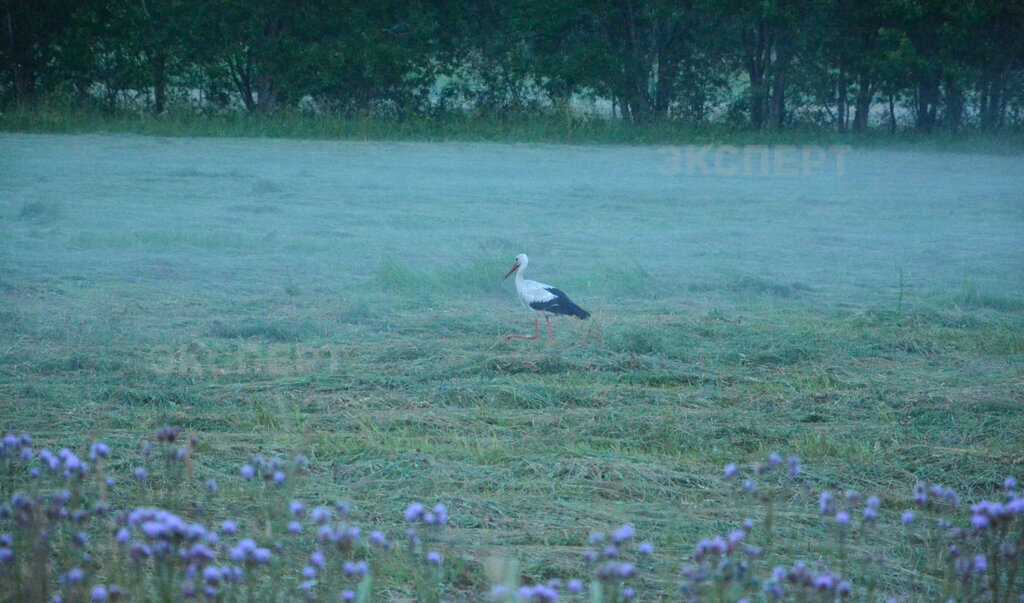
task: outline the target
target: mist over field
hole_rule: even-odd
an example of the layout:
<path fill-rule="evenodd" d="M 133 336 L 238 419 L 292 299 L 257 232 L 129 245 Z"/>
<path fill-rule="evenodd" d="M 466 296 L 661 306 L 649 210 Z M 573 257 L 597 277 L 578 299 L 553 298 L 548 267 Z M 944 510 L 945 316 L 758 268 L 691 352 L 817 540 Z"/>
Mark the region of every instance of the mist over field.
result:
<path fill-rule="evenodd" d="M 340 296 L 373 276 L 385 256 L 417 269 L 442 269 L 480 256 L 510 261 L 518 251 L 531 254 L 533 275 L 573 286 L 575 295 L 613 314 L 630 314 L 629 301 L 651 301 L 650 290 L 622 288 L 607 296 L 602 288 L 623 272 L 641 271 L 678 303 L 695 304 L 743 279 L 759 279 L 771 286 L 792 287 L 813 303 L 845 308 L 894 302 L 901 278 L 907 293 L 955 297 L 975 291 L 1015 297 L 1023 292 L 1024 174 L 1019 157 L 820 147 L 739 148 L 723 156 L 718 148 L 583 146 L 164 139 L 127 136 L 56 137 L 8 134 L 2 137 L 0 173 L 5 258 L 3 276 L 8 287 L 73 285 L 95 294 L 136 297 L 143 303 L 178 291 L 206 300 L 260 294 L 290 284 Z M 505 303 L 480 298 L 480 305 L 512 315 L 517 312 L 511 291 Z M 473 295 L 460 289 L 448 302 L 473 305 Z"/>
<path fill-rule="evenodd" d="M 967 515 L 968 501 L 1018 499 L 1006 478 L 1024 478 L 1024 165 L 1019 155 L 874 149 L 827 145 L 698 147 L 321 141 L 1 133 L 0 138 L 0 409 L 5 433 L 31 433 L 34 447 L 86 451 L 95 440 L 111 445 L 110 459 L 90 461 L 107 472 L 84 477 L 83 506 L 101 499 L 120 511 L 157 504 L 211 528 L 237 520 L 238 534 L 222 532 L 216 562 L 228 564 L 244 535 L 274 554 L 270 571 L 247 561 L 245 582 L 213 588 L 231 600 L 287 600 L 301 591 L 321 601 L 348 587 L 362 600 L 480 600 L 492 587 L 558 583 L 564 599 L 580 600 L 661 600 L 714 593 L 757 597 L 782 584 L 772 569 L 809 567 L 832 582 L 826 595 L 786 583 L 786 600 L 833 600 L 852 588 L 854 600 L 1006 600 L 1022 591 L 1014 560 Z M 153 559 L 138 572 L 114 542 L 116 512 L 80 527 L 44 524 L 70 548 L 70 530 L 89 530 L 93 562 L 53 551 L 39 581 L 12 520 L 0 526 L 15 533 L 13 579 L 27 598 L 73 593 L 65 572 L 82 563 L 88 584 L 118 584 L 142 599 L 194 587 L 184 566 Z M 314 583 L 298 578 L 318 542 L 307 514 L 285 529 L 290 500 L 311 508 L 341 499 L 352 505 L 345 522 L 385 532 L 394 549 L 359 544 Z M 518 252 L 531 256 L 526 277 L 555 285 L 593 315 L 587 320 L 554 318 L 554 343 L 503 339 L 533 326 L 506 273 Z M 21 445 L 13 434 L 0 475 L 3 500 L 27 488 L 72 487 L 58 472 L 31 479 L 44 457 L 30 449 L 23 468 L 9 452 Z M 697 544 L 745 525 L 742 537 L 757 553 L 729 552 L 751 580 L 722 578 Z M 167 425 L 188 442 L 184 470 L 139 444 L 167 438 Z M 928 530 L 947 518 L 976 536 L 956 541 L 974 565 L 952 566 L 945 536 Z M 303 466 L 272 484 L 266 459 L 304 454 Z M 412 502 L 444 504 L 451 520 L 435 530 Z M 341 560 L 369 560 L 373 582 L 341 576 Z M 621 556 L 588 563 L 605 545 L 622 526 Z M 590 594 L 569 594 L 567 579 L 580 578 Z M 401 545 L 409 525 L 424 539 Z M 738 487 L 746 477 L 760 481 L 762 489 Z"/>

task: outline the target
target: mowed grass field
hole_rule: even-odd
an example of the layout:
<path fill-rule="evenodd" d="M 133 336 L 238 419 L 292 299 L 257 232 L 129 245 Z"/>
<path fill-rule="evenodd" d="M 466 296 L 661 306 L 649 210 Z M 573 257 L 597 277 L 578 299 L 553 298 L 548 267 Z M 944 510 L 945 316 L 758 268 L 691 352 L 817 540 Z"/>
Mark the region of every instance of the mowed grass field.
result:
<path fill-rule="evenodd" d="M 341 498 L 350 503 L 353 522 L 401 537 L 409 502 L 446 503 L 452 520 L 439 537 L 446 549 L 445 596 L 474 599 L 491 589 L 496 558 L 526 583 L 591 576 L 582 556 L 589 534 L 631 524 L 656 553 L 638 561 L 634 584 L 643 599 L 676 599 L 683 568 L 699 540 L 730 532 L 748 518 L 763 527 L 767 507 L 725 483 L 722 467 L 734 462 L 746 476 L 772 452 L 802 460 L 799 484 L 777 495 L 771 537 L 757 566 L 840 564 L 834 521 L 818 513 L 817 493 L 854 491 L 880 497 L 879 529 L 851 536 L 847 575 L 861 600 L 869 588 L 903 600 L 928 599 L 940 581 L 900 522 L 918 480 L 955 489 L 966 503 L 999 496 L 1005 476 L 1024 478 L 1024 174 L 1020 157 L 801 147 L 729 151 L 718 164 L 693 149 L 662 147 L 392 143 L 2 134 L 0 138 L 0 413 L 5 431 L 31 433 L 35 447 L 86 449 L 97 438 L 112 446 L 108 471 L 125 477 L 146 461 L 138 446 L 167 424 L 199 439 L 181 508 L 203 498 L 207 522 L 257 515 L 272 501 L 245 485 L 238 468 L 254 455 L 309 458 L 308 474 L 290 481 L 288 494 L 312 506 Z M 532 318 L 503 276 L 518 252 L 531 255 L 527 277 L 556 285 L 593 314 L 590 320 L 554 319 L 555 341 L 504 341 L 504 335 L 532 330 Z M 397 565 L 373 582 L 381 600 L 414 597 Z M 120 508 L 157 503 L 141 485 L 113 492 Z M 220 483 L 216 496 L 204 498 L 202 479 Z"/>

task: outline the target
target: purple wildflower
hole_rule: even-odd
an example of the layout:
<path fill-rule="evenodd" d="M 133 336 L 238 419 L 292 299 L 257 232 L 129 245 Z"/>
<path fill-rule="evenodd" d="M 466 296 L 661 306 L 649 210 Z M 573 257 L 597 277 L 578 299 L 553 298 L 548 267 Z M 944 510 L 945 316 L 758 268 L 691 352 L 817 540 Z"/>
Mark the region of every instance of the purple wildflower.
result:
<path fill-rule="evenodd" d="M 612 540 L 615 544 L 621 544 L 631 539 L 635 534 L 634 528 L 629 524 L 625 524 L 613 532 L 611 536 Z"/>
<path fill-rule="evenodd" d="M 315 508 L 311 513 L 312 519 L 318 524 L 324 524 L 330 520 L 331 516 L 331 510 L 326 507 L 321 506 Z"/>
<path fill-rule="evenodd" d="M 231 554 L 233 560 L 240 561 L 244 561 L 251 557 L 258 548 L 254 540 L 246 538 L 240 541 L 236 546 L 231 549 Z"/>
<path fill-rule="evenodd" d="M 510 590 L 508 586 L 504 585 L 495 585 L 491 590 L 491 594 L 492 598 L 497 599 L 501 599 L 505 598 L 508 594 Z"/>
<path fill-rule="evenodd" d="M 255 474 L 255 470 L 253 466 L 248 464 L 244 464 L 240 469 L 240 473 L 245 480 L 249 480 L 253 478 Z"/>
<path fill-rule="evenodd" d="M 835 518 L 837 523 L 844 526 L 850 523 L 850 519 L 849 512 L 841 511 L 836 514 Z"/>
<path fill-rule="evenodd" d="M 205 545 L 201 543 L 196 543 L 188 550 L 188 556 L 192 561 L 199 562 L 213 561 L 216 557 L 216 553 Z"/>
<path fill-rule="evenodd" d="M 412 502 L 404 513 L 405 520 L 408 522 L 413 522 L 421 519 L 425 511 L 425 507 L 419 502 Z"/>
<path fill-rule="evenodd" d="M 902 514 L 901 519 L 902 523 L 906 524 L 910 524 L 914 522 L 915 516 L 912 510 L 907 510 Z"/>
<path fill-rule="evenodd" d="M 278 470 L 273 472 L 272 476 L 272 480 L 275 484 L 279 484 L 277 485 L 283 484 L 286 479 L 286 474 L 282 471 Z"/>
<path fill-rule="evenodd" d="M 301 533 L 302 529 L 302 525 L 297 521 L 290 521 L 287 526 L 287 530 L 292 534 L 297 534 Z"/>
<path fill-rule="evenodd" d="M 60 582 L 67 584 L 76 584 L 82 581 L 84 577 L 84 572 L 79 568 L 72 568 L 60 577 Z"/>
<path fill-rule="evenodd" d="M 148 474 L 144 467 L 139 467 L 134 470 L 133 476 L 136 480 L 141 482 L 145 480 Z"/>
<path fill-rule="evenodd" d="M 922 505 L 926 504 L 927 500 L 927 488 L 925 483 L 920 481 L 915 484 L 914 489 L 914 495 L 915 501 L 918 505 Z"/>
<path fill-rule="evenodd" d="M 322 551 L 318 549 L 311 553 L 309 560 L 312 565 L 319 568 L 323 566 L 326 560 L 324 555 Z"/>
<path fill-rule="evenodd" d="M 90 596 L 90 600 L 94 602 L 105 602 L 108 598 L 108 591 L 105 586 L 101 585 L 97 585 L 92 588 Z"/>
<path fill-rule="evenodd" d="M 302 502 L 298 500 L 292 500 L 289 504 L 289 513 L 294 517 L 298 517 L 302 515 L 305 508 Z"/>
<path fill-rule="evenodd" d="M 356 597 L 356 593 L 354 591 L 346 589 L 341 594 L 341 599 L 344 601 L 354 601 Z"/>
<path fill-rule="evenodd" d="M 987 563 L 986 558 L 982 555 L 978 555 L 973 560 L 971 568 L 973 572 L 977 574 L 981 574 L 985 572 L 987 568 Z"/>
<path fill-rule="evenodd" d="M 577 594 L 582 592 L 583 588 L 583 584 L 581 580 L 577 579 L 571 579 L 567 584 L 567 589 L 570 593 Z"/>
<path fill-rule="evenodd" d="M 436 566 L 440 566 L 442 561 L 442 557 L 439 552 L 434 551 L 430 551 L 427 555 L 427 561 L 432 565 Z"/>
<path fill-rule="evenodd" d="M 833 589 L 836 581 L 832 575 L 825 573 L 826 574 L 821 574 L 815 577 L 813 581 L 813 586 L 818 590 L 825 591 L 829 591 Z"/>
<path fill-rule="evenodd" d="M 653 547 L 652 543 L 648 542 L 643 542 L 638 545 L 638 550 L 639 554 L 646 556 L 653 554 Z"/>
<path fill-rule="evenodd" d="M 104 443 L 98 440 L 91 445 L 89 458 L 93 461 L 97 460 L 99 458 L 108 456 L 109 452 L 109 447 Z"/>
<path fill-rule="evenodd" d="M 833 496 L 827 491 L 823 491 L 819 497 L 819 506 L 820 510 L 823 515 L 830 515 L 835 513 L 835 509 Z"/>
<path fill-rule="evenodd" d="M 558 598 L 557 590 L 547 585 L 535 585 L 533 586 L 522 586 L 517 592 L 516 599 L 540 602 L 546 603 L 556 601 Z"/>
<path fill-rule="evenodd" d="M 381 532 L 376 530 L 370 533 L 368 538 L 371 543 L 377 546 L 382 546 L 386 545 L 386 536 Z"/>
<path fill-rule="evenodd" d="M 730 463 L 725 466 L 724 470 L 724 474 L 726 478 L 731 478 L 737 473 L 738 469 L 736 464 Z"/>
<path fill-rule="evenodd" d="M 437 525 L 443 525 L 447 523 L 448 517 L 448 513 L 446 505 L 439 503 L 434 506 L 433 510 L 434 518 L 434 523 Z"/>

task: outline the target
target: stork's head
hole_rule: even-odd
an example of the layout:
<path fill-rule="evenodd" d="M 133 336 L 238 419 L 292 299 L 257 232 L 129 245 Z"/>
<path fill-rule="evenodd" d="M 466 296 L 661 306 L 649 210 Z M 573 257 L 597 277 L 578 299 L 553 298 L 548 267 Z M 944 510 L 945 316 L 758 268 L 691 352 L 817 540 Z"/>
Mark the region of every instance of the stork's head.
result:
<path fill-rule="evenodd" d="M 514 264 L 508 272 L 503 279 L 504 280 L 510 276 L 518 269 L 522 266 L 526 265 L 528 261 L 527 255 L 521 253 L 516 256 Z"/>

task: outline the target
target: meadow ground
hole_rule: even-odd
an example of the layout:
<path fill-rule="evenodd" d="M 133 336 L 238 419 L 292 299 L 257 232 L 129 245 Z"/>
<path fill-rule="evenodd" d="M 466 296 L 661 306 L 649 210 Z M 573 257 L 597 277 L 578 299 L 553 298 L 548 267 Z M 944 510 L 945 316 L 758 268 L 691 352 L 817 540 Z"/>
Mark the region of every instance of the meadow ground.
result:
<path fill-rule="evenodd" d="M 773 452 L 802 459 L 801 486 L 781 493 L 764 568 L 795 562 L 838 564 L 834 523 L 818 516 L 817 492 L 854 490 L 881 498 L 880 523 L 897 525 L 918 481 L 954 488 L 966 502 L 997 497 L 1005 476 L 1024 478 L 1024 174 L 1020 156 L 813 147 L 647 147 L 160 138 L 125 135 L 60 136 L 0 133 L 0 406 L 4 430 L 32 433 L 37 447 L 86 449 L 97 438 L 114 447 L 108 471 L 126 475 L 145 461 L 138 444 L 166 424 L 198 437 L 194 475 L 219 480 L 218 495 L 205 503 L 210 521 L 247 515 L 266 502 L 237 473 L 253 454 L 309 457 L 309 472 L 287 492 L 313 505 L 340 498 L 351 503 L 353 520 L 401 535 L 403 511 L 412 500 L 447 503 L 452 523 L 440 537 L 459 567 L 443 586 L 448 595 L 488 591 L 487 559 L 516 560 L 524 582 L 588 575 L 582 555 L 589 534 L 630 523 L 656 554 L 639 562 L 636 584 L 646 598 L 676 597 L 680 568 L 701 539 L 733 530 L 749 517 L 762 524 L 767 510 L 723 483 L 722 468 L 735 462 L 743 473 Z M 847 574 L 862 597 L 869 579 L 891 596 L 927 599 L 942 575 L 926 569 L 905 529 L 881 529 L 854 537 Z M 533 327 L 504 274 L 519 251 L 531 255 L 528 277 L 557 285 L 593 314 L 589 321 L 555 320 L 555 345 L 502 338 Z M 374 582 L 382 597 L 407 596 L 399 568 Z M 115 491 L 115 503 L 127 508 L 146 502 L 146 486 Z"/>

